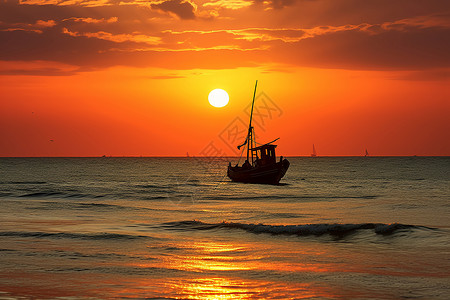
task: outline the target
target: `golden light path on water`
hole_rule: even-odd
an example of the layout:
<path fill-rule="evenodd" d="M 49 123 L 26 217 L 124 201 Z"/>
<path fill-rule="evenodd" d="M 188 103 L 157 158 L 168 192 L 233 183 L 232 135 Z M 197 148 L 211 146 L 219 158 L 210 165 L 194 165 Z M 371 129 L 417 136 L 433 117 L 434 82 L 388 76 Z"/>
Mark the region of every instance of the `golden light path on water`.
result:
<path fill-rule="evenodd" d="M 288 272 L 328 272 L 327 265 L 317 266 L 313 263 L 301 263 L 291 264 L 287 261 L 274 261 L 269 263 L 265 262 L 269 257 L 269 253 L 264 253 L 268 246 L 263 242 L 259 243 L 255 249 L 255 243 L 240 243 L 204 241 L 191 243 L 187 241 L 170 246 L 181 249 L 183 254 L 168 255 L 159 262 L 150 262 L 146 264 L 132 265 L 143 268 L 160 267 L 190 272 L 193 276 L 189 278 L 174 278 L 164 279 L 159 283 L 154 279 L 147 281 L 129 282 L 130 286 L 116 293 L 122 295 L 133 295 L 140 294 L 146 285 L 150 289 L 156 285 L 163 285 L 165 289 L 170 290 L 178 297 L 185 299 L 257 299 L 271 297 L 286 297 L 293 293 L 298 295 L 297 299 L 313 297 L 331 297 L 332 293 L 327 288 L 314 285 L 310 283 L 283 282 L 280 277 L 280 282 L 275 282 L 261 278 L 245 278 L 246 273 L 270 272 L 283 274 L 280 276 L 289 277 Z M 307 255 L 320 255 L 319 252 L 307 253 L 309 249 L 305 249 L 305 253 L 297 252 L 298 256 Z M 224 273 L 226 276 L 217 276 Z"/>
<path fill-rule="evenodd" d="M 171 253 L 166 255 L 159 260 L 150 260 L 146 263 L 131 264 L 133 267 L 146 268 L 164 268 L 186 272 L 191 275 L 181 278 L 167 278 L 159 280 L 153 279 L 147 282 L 130 282 L 130 286 L 118 293 L 128 295 L 138 293 L 146 285 L 150 290 L 156 286 L 162 286 L 180 298 L 193 299 L 257 299 L 273 297 L 288 297 L 295 294 L 298 299 L 312 297 L 334 297 L 333 288 L 319 285 L 313 283 L 313 278 L 336 272 L 364 272 L 368 270 L 358 269 L 343 261 L 336 265 L 336 261 L 340 260 L 333 252 L 338 251 L 329 245 L 321 249 L 314 244 L 305 243 L 300 246 L 295 241 L 282 245 L 277 242 L 270 242 L 266 236 L 253 236 L 247 241 L 239 241 L 227 238 L 220 241 L 207 240 L 204 236 L 201 241 L 194 241 L 181 234 L 179 241 L 171 243 L 168 247 L 175 250 Z M 276 281 L 265 278 L 265 274 L 278 277 Z M 352 294 L 350 288 L 346 293 Z M 154 250 L 154 245 L 149 247 Z"/>

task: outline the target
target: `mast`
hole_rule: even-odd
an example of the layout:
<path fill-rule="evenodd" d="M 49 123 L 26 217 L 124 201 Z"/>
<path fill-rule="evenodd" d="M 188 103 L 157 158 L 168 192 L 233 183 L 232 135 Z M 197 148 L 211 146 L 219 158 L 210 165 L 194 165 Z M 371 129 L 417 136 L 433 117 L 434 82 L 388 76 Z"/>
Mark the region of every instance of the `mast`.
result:
<path fill-rule="evenodd" d="M 249 158 L 249 153 L 250 149 L 252 146 L 252 142 L 253 136 L 252 131 L 252 117 L 254 104 L 256 92 L 257 87 L 257 83 L 258 81 L 256 80 L 254 92 L 252 103 L 250 118 L 249 125 L 248 133 L 247 138 L 247 162 Z M 252 155 L 252 164 L 253 162 L 253 153 Z"/>

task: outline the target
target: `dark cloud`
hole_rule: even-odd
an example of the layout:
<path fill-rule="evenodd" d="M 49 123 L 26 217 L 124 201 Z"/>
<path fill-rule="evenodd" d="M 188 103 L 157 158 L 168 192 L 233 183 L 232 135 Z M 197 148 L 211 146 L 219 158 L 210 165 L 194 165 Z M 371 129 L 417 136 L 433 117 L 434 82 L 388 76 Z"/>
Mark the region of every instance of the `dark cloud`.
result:
<path fill-rule="evenodd" d="M 116 46 L 117 43 L 94 38 L 80 37 L 73 37 L 63 33 L 57 29 L 51 29 L 40 33 L 25 31 L 0 31 L 0 41 L 2 45 L 0 52 L 0 60 L 14 60 L 18 61 L 23 60 L 41 60 L 62 62 L 73 65 L 95 65 L 95 60 L 101 57 L 101 52 Z"/>
<path fill-rule="evenodd" d="M 449 1 L 430 0 L 426 2 L 413 0 L 367 0 L 363 1 L 349 0 L 336 1 L 328 0 L 268 1 L 275 8 L 286 8 L 266 11 L 251 9 L 253 18 L 235 12 L 234 18 L 207 22 L 195 16 L 201 14 L 190 1 L 169 0 L 147 7 L 131 5 L 95 7 L 43 5 L 22 5 L 10 1 L 0 3 L 0 60 L 11 61 L 57 61 L 86 70 L 119 65 L 147 67 L 151 66 L 172 69 L 206 68 L 210 69 L 256 65 L 269 63 L 328 68 L 363 69 L 421 70 L 450 66 L 450 46 Z M 58 74 L 58 70 L 46 69 L 29 71 L 7 69 L 3 74 Z M 184 22 L 159 14 L 156 10 L 173 13 L 181 19 L 197 19 L 194 21 Z M 308 19 L 315 19 L 316 27 L 304 26 Z M 165 22 L 152 21 L 156 16 L 158 20 L 165 17 Z M 247 26 L 240 25 L 244 18 Z M 209 30 L 213 26 L 219 30 Z"/>
<path fill-rule="evenodd" d="M 309 38 L 289 45 L 285 44 L 276 46 L 270 51 L 282 54 L 283 62 L 306 66 L 311 66 L 327 68 L 400 70 L 415 69 L 423 69 L 441 67 L 450 67 L 450 28 L 416 28 L 412 30 L 406 31 L 388 30 L 377 34 L 370 34 L 359 29 L 330 33 Z"/>
<path fill-rule="evenodd" d="M 158 9 L 167 12 L 173 13 L 182 19 L 195 19 L 195 8 L 192 3 L 186 0 L 169 0 L 163 2 L 159 4 L 152 4 L 151 7 L 153 9 Z"/>
<path fill-rule="evenodd" d="M 0 20 L 6 23 L 34 23 L 38 20 L 43 20 L 54 19 L 52 20 L 63 19 L 73 17 L 74 13 L 73 7 L 67 6 L 43 5 L 20 5 L 11 1 L 7 2 L 0 3 Z M 81 8 L 80 11 L 84 11 Z"/>
<path fill-rule="evenodd" d="M 450 79 L 450 69 L 432 69 L 430 70 L 425 70 L 405 72 L 397 73 L 399 74 L 394 74 L 390 79 L 397 80 L 420 81 L 437 81 L 441 80 L 445 81 Z"/>
<path fill-rule="evenodd" d="M 77 74 L 77 72 L 75 71 L 71 71 L 63 70 L 55 68 L 40 68 L 38 69 L 10 69 L 0 70 L 0 75 L 17 75 L 38 76 L 69 76 Z"/>
<path fill-rule="evenodd" d="M 313 27 L 325 25 L 337 26 L 344 24 L 359 24 L 364 23 L 375 24 L 407 18 L 437 14 L 450 11 L 450 1 L 446 0 L 374 0 L 297 0 L 292 3 L 284 6 L 286 8 L 270 11 L 270 19 L 276 22 L 277 26 L 288 27 L 299 24 L 303 27 Z M 256 8 L 259 9 L 257 4 Z"/>
<path fill-rule="evenodd" d="M 302 38 L 302 32 L 298 33 L 287 31 L 288 35 L 300 39 L 296 41 L 285 41 L 281 39 L 262 41 L 258 39 L 251 41 L 241 39 L 242 35 L 223 32 L 211 33 L 200 33 L 166 34 L 161 45 L 150 45 L 143 42 L 106 40 L 95 36 L 72 36 L 59 29 L 61 28 L 47 28 L 41 33 L 26 31 L 0 31 L 0 40 L 3 46 L 0 50 L 0 60 L 32 60 L 55 61 L 77 66 L 97 68 L 119 65 L 125 65 L 146 67 L 151 66 L 167 68 L 207 68 L 214 69 L 224 66 L 224 60 L 231 66 L 247 66 L 256 63 L 281 63 L 291 65 L 327 68 L 397 70 L 419 70 L 442 67 L 450 67 L 450 29 L 437 27 L 423 28 L 408 28 L 408 30 L 384 30 L 376 33 L 359 28 L 333 32 L 333 29 L 315 36 Z M 257 34 L 278 34 L 279 32 L 252 29 L 247 32 Z M 242 51 L 237 49 L 264 49 L 264 45 L 269 46 L 268 50 L 250 50 Z M 214 50 L 215 46 L 229 47 L 229 50 Z M 179 45 L 175 41 L 185 41 Z M 170 48 L 178 50 L 170 52 Z"/>
<path fill-rule="evenodd" d="M 0 60 L 9 61 L 52 61 L 59 62 L 69 65 L 82 67 L 78 71 L 87 71 L 95 69 L 121 65 L 136 67 L 157 67 L 171 69 L 192 69 L 201 68 L 210 69 L 233 68 L 247 66 L 257 66 L 256 61 L 262 61 L 265 55 L 263 51 L 206 50 L 200 51 L 175 51 L 141 50 L 143 48 L 149 48 L 147 44 L 132 42 L 114 42 L 93 37 L 77 36 L 71 36 L 52 28 L 40 34 L 26 31 L 0 31 L 0 42 L 4 45 L 0 50 Z M 20 71 L 10 71 L 10 75 L 15 72 L 18 76 Z"/>
<path fill-rule="evenodd" d="M 297 0 L 251 0 L 257 5 L 267 5 L 272 8 L 276 9 L 280 9 L 285 7 L 290 6 L 297 2 L 301 2 Z"/>
<path fill-rule="evenodd" d="M 138 31 L 143 32 L 154 31 L 158 25 L 156 21 L 152 21 L 153 17 L 161 16 L 161 14 L 146 7 L 134 5 L 114 5 L 99 7 L 89 7 L 66 5 L 62 6 L 52 5 L 20 5 L 8 2 L 4 3 L 0 1 L 0 24 L 5 25 L 18 23 L 33 24 L 40 20 L 54 20 L 57 24 L 65 27 L 70 26 L 71 29 L 84 32 L 88 31 L 93 32 L 101 30 L 107 31 L 113 33 L 128 33 L 131 31 Z M 91 18 L 98 20 L 104 19 L 105 22 L 93 23 L 76 21 L 84 18 L 87 19 Z M 117 18 L 117 22 L 107 22 L 112 18 Z"/>

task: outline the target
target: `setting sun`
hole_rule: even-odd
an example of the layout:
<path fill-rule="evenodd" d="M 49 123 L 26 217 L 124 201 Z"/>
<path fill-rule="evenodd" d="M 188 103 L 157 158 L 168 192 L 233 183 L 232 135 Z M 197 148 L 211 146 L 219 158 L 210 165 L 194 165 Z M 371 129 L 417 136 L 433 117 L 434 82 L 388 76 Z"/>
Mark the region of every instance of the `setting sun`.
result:
<path fill-rule="evenodd" d="M 209 93 L 208 98 L 209 102 L 212 106 L 220 108 L 221 107 L 223 107 L 227 105 L 229 101 L 229 97 L 227 92 L 225 90 L 221 89 L 214 89 Z"/>

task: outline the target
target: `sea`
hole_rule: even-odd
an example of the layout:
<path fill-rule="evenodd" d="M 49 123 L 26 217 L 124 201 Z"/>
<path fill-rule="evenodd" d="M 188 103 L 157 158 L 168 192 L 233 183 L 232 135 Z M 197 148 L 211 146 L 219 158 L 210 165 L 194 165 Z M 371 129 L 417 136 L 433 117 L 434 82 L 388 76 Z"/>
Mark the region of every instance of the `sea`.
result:
<path fill-rule="evenodd" d="M 176 158 L 126 157 L 93 158 L 0 158 L 0 299 L 450 299 L 450 157 L 288 157 L 291 166 L 279 185 L 233 183 L 226 175 L 227 159 L 186 157 Z M 235 165 L 237 158 L 228 158 Z"/>

